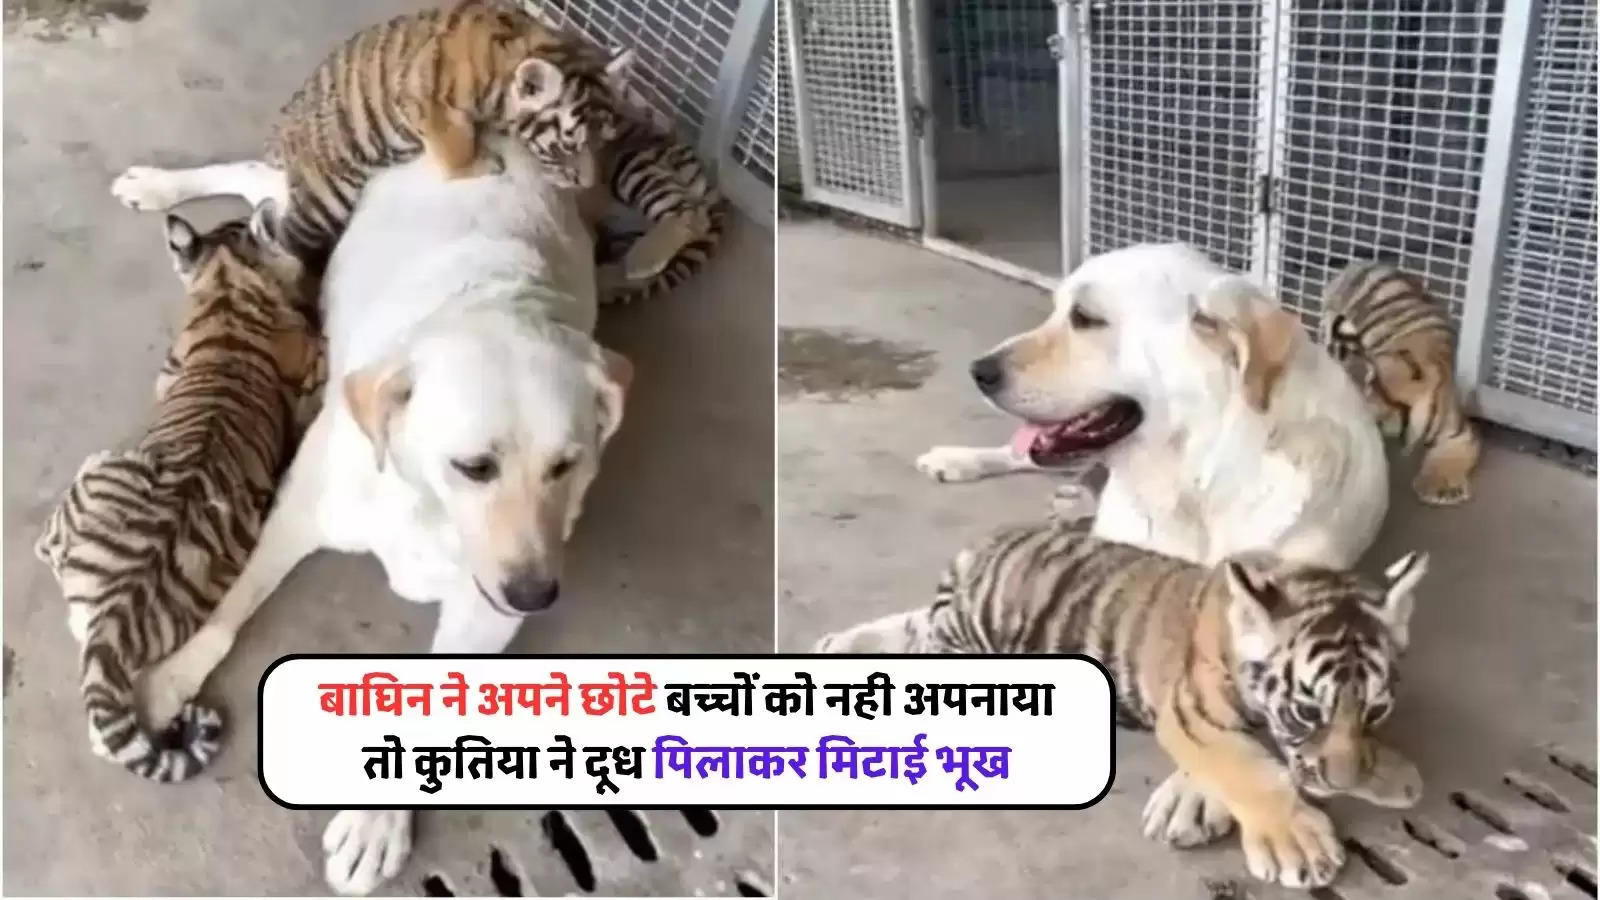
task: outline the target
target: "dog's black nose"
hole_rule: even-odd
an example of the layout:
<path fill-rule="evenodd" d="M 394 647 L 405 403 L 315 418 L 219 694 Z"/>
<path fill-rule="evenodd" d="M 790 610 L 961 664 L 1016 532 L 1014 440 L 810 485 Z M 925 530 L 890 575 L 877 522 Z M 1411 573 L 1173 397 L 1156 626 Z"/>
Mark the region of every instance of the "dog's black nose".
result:
<path fill-rule="evenodd" d="M 979 390 L 987 395 L 992 394 L 1000 388 L 1004 380 L 1004 373 L 1002 365 L 996 355 L 989 355 L 975 360 L 970 367 L 970 374 Z"/>
<path fill-rule="evenodd" d="M 546 609 L 555 603 L 559 596 L 559 581 L 530 574 L 513 577 L 502 585 L 502 592 L 507 604 L 514 609 L 521 612 L 536 612 Z"/>

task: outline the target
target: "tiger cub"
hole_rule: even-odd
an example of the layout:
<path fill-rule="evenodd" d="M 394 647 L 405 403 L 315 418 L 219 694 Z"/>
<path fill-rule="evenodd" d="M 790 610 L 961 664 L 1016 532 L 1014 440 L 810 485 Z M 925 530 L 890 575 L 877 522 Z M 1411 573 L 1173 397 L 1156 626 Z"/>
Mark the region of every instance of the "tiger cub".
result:
<path fill-rule="evenodd" d="M 1341 271 L 1325 289 L 1322 343 L 1361 383 L 1385 435 L 1402 438 L 1407 452 L 1423 446 L 1424 452 L 1412 486 L 1419 499 L 1431 505 L 1455 505 L 1470 499 L 1469 477 L 1479 458 L 1482 440 L 1464 410 L 1454 383 L 1453 332 L 1446 309 L 1430 295 L 1420 280 L 1385 262 L 1354 263 Z"/>
<path fill-rule="evenodd" d="M 130 449 L 95 453 L 85 460 L 35 545 L 35 553 L 50 566 L 67 600 L 69 628 L 81 646 L 81 685 L 94 751 L 145 778 L 162 782 L 186 780 L 210 762 L 219 747 L 223 720 L 217 711 L 190 701 L 161 736 L 151 731 L 169 722 L 141 723 L 136 707 L 135 681 L 197 631 L 245 564 L 298 439 L 318 409 L 326 363 L 323 344 L 305 313 L 309 283 L 297 258 L 268 239 L 270 207 L 263 205 L 249 221 L 230 221 L 203 235 L 178 216 L 168 217 L 165 231 L 174 263 L 189 298 L 184 322 L 156 384 L 157 404 L 153 425 Z"/>
<path fill-rule="evenodd" d="M 1048 523 L 1007 528 L 961 552 L 942 575 L 932 606 L 875 620 L 821 639 L 818 653 L 1010 653 L 1081 652 L 1100 660 L 1115 677 L 1119 725 L 1151 728 L 1179 769 L 1152 796 L 1145 810 L 1145 834 L 1178 846 L 1194 846 L 1222 836 L 1237 820 L 1251 873 L 1290 886 L 1327 885 L 1341 868 L 1345 854 L 1328 817 L 1300 796 L 1345 793 L 1385 806 L 1409 807 L 1421 797 L 1421 778 L 1414 764 L 1371 734 L 1392 710 L 1396 664 L 1407 642 L 1414 588 L 1427 569 L 1427 556 L 1411 553 L 1388 568 L 1383 586 L 1351 573 L 1287 563 L 1264 553 L 1236 556 L 1211 569 Z"/>
<path fill-rule="evenodd" d="M 362 187 L 376 170 L 426 154 L 448 177 L 467 177 L 497 170 L 499 162 L 479 149 L 479 127 L 502 130 L 521 138 L 555 182 L 584 189 L 598 182 L 595 148 L 618 137 L 603 57 L 584 43 L 545 26 L 529 14 L 490 0 L 463 0 L 452 6 L 403 15 L 355 34 L 323 61 L 284 107 L 266 149 L 266 163 L 288 175 L 288 203 L 282 221 L 284 243 L 319 269 L 346 225 Z"/>

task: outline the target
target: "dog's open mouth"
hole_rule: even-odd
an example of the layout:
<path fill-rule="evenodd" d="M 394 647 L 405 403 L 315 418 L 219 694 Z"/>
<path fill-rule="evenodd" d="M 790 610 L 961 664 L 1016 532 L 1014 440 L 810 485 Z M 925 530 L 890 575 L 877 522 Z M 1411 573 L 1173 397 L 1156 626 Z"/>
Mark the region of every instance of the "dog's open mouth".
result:
<path fill-rule="evenodd" d="M 1118 398 L 1099 405 L 1062 422 L 1048 423 L 1027 423 L 1019 428 L 1012 439 L 1013 451 L 1026 453 L 1034 464 L 1043 467 L 1056 467 L 1064 465 L 1076 454 L 1103 449 L 1128 436 L 1138 427 L 1142 420 L 1142 408 L 1132 399 Z"/>

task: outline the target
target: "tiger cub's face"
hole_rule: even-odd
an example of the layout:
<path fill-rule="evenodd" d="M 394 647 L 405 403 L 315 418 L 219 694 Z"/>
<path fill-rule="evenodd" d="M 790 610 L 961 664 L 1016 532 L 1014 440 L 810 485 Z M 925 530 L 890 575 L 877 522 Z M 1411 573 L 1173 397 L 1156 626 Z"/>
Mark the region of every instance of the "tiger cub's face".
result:
<path fill-rule="evenodd" d="M 576 67 L 565 72 L 554 64 L 540 57 L 530 57 L 518 65 L 512 79 L 509 130 L 525 143 L 551 179 L 564 187 L 585 188 L 596 186 L 601 176 L 600 153 L 622 133 L 613 89 L 632 58 L 625 54 L 601 72 Z"/>
<path fill-rule="evenodd" d="M 1236 558 L 1223 564 L 1231 600 L 1227 615 L 1237 666 L 1235 676 L 1245 703 L 1264 720 L 1270 736 L 1300 787 L 1315 796 L 1368 792 L 1370 780 L 1383 777 L 1383 750 L 1372 734 L 1392 711 L 1397 663 L 1406 645 L 1415 586 L 1426 572 L 1427 555 L 1413 552 L 1387 568 L 1382 586 L 1354 573 L 1290 566 L 1276 561 Z"/>

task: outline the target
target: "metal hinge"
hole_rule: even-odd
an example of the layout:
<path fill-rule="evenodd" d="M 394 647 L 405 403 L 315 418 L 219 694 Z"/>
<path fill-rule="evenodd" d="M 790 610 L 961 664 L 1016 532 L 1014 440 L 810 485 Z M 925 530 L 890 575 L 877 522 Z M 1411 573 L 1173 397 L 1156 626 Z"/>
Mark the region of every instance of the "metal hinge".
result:
<path fill-rule="evenodd" d="M 909 125 L 912 136 L 920 138 L 925 135 L 927 122 L 930 117 L 930 113 L 926 106 L 918 104 L 912 104 L 909 109 Z"/>
<path fill-rule="evenodd" d="M 1273 209 L 1272 202 L 1272 195 L 1274 184 L 1273 176 L 1269 174 L 1263 174 L 1258 177 L 1258 214 L 1264 216 L 1271 216 Z"/>
<path fill-rule="evenodd" d="M 1066 39 L 1064 35 L 1057 33 L 1053 33 L 1047 39 L 1046 44 L 1050 54 L 1053 59 L 1058 62 L 1063 60 L 1065 53 L 1065 43 Z"/>

